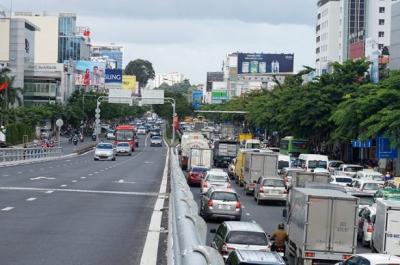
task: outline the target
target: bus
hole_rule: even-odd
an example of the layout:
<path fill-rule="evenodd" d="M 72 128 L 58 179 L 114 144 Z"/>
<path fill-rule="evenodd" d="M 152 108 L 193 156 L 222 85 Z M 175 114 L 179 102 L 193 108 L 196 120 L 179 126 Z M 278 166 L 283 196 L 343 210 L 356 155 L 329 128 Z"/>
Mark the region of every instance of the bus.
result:
<path fill-rule="evenodd" d="M 309 153 L 309 144 L 308 140 L 300 139 L 296 139 L 292 136 L 288 136 L 281 139 L 280 144 L 280 153 L 284 155 L 289 155 L 297 157 L 301 154 Z"/>
<path fill-rule="evenodd" d="M 116 145 L 120 142 L 128 142 L 131 147 L 131 150 L 134 151 L 137 146 L 136 140 L 135 137 L 135 127 L 132 125 L 120 125 L 116 127 L 115 134 L 115 139 L 114 144 Z"/>

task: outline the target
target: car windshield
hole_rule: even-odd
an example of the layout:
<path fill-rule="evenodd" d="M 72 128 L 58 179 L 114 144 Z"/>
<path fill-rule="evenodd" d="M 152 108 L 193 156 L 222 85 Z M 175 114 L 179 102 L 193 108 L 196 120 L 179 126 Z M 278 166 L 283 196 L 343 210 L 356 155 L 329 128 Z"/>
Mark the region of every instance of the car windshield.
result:
<path fill-rule="evenodd" d="M 236 195 L 235 193 L 227 192 L 221 192 L 217 191 L 212 194 L 211 199 L 215 200 L 230 201 L 236 201 L 238 200 Z"/>
<path fill-rule="evenodd" d="M 125 140 L 129 141 L 133 140 L 133 131 L 129 131 L 119 130 L 116 132 L 116 139 L 119 140 Z"/>
<path fill-rule="evenodd" d="M 344 163 L 340 162 L 330 162 L 330 167 L 337 168 L 342 164 Z"/>
<path fill-rule="evenodd" d="M 196 172 L 205 173 L 207 170 L 207 168 L 194 167 L 193 169 L 192 167 L 192 172 Z"/>
<path fill-rule="evenodd" d="M 227 243 L 233 244 L 254 245 L 268 245 L 268 240 L 265 234 L 260 232 L 237 231 L 236 231 L 232 231 L 232 232 L 228 234 Z"/>
<path fill-rule="evenodd" d="M 348 167 L 344 168 L 344 171 L 347 172 L 355 172 L 359 171 L 363 169 L 362 167 Z"/>
<path fill-rule="evenodd" d="M 129 143 L 118 143 L 117 146 L 120 147 L 129 147 Z"/>
<path fill-rule="evenodd" d="M 351 183 L 352 181 L 352 179 L 350 178 L 336 177 L 336 182 L 343 183 Z"/>
<path fill-rule="evenodd" d="M 157 140 L 159 140 L 162 139 L 158 136 L 154 136 L 150 139 Z"/>
<path fill-rule="evenodd" d="M 316 160 L 310 160 L 308 163 L 308 167 L 312 169 L 315 168 L 322 168 L 326 169 L 327 167 L 327 163 L 326 161 Z"/>
<path fill-rule="evenodd" d="M 113 148 L 111 144 L 98 144 L 97 147 L 99 149 L 112 149 Z"/>
<path fill-rule="evenodd" d="M 225 175 L 216 175 L 210 174 L 207 176 L 207 180 L 209 181 L 218 182 L 227 182 L 228 180 L 227 176 Z"/>
<path fill-rule="evenodd" d="M 277 179 L 265 179 L 263 182 L 263 186 L 266 187 L 285 187 L 283 180 Z"/>
<path fill-rule="evenodd" d="M 365 183 L 363 187 L 363 190 L 377 190 L 382 186 L 378 183 Z"/>
<path fill-rule="evenodd" d="M 279 161 L 278 164 L 278 169 L 282 169 L 286 167 L 289 167 L 289 162 L 287 161 Z"/>

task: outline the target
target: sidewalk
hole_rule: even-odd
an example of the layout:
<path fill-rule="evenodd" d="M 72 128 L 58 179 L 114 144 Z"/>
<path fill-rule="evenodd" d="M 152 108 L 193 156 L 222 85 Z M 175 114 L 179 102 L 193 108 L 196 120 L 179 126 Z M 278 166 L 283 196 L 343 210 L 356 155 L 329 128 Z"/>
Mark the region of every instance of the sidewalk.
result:
<path fill-rule="evenodd" d="M 85 137 L 84 142 L 80 142 L 80 140 L 76 146 L 72 143 L 70 143 L 68 142 L 68 138 L 64 137 L 61 137 L 61 146 L 63 149 L 63 155 L 70 155 L 74 153 L 78 150 L 88 146 L 96 142 L 92 141 L 91 137 Z"/>

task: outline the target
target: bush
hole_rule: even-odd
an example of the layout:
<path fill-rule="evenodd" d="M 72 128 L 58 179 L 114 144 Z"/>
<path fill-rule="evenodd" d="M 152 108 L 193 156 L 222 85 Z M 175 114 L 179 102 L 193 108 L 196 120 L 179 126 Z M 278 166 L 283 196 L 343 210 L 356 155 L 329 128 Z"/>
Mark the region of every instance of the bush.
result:
<path fill-rule="evenodd" d="M 24 135 L 28 135 L 28 140 L 32 140 L 34 137 L 34 129 L 32 126 L 25 124 L 19 123 L 15 123 L 17 124 L 11 124 L 7 126 L 6 131 L 6 141 L 8 145 L 14 145 L 23 143 L 23 139 Z"/>

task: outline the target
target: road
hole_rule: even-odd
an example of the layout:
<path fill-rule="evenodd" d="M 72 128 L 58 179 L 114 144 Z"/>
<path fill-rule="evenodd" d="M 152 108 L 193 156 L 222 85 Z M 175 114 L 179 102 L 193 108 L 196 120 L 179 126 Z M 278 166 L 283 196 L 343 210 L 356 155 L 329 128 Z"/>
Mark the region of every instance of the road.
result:
<path fill-rule="evenodd" d="M 93 161 L 93 153 L 72 158 L 29 165 L 14 166 L 0 169 L 0 253 L 2 265 L 52 265 L 56 264 L 117 265 L 139 264 L 155 202 L 159 191 L 166 158 L 166 148 L 145 147 L 143 137 L 139 149 L 130 157 L 117 157 L 117 161 Z"/>
<path fill-rule="evenodd" d="M 262 227 L 267 234 L 272 234 L 277 227 L 279 223 L 284 223 L 282 215 L 282 210 L 285 208 L 279 203 L 266 203 L 266 202 L 261 205 L 257 205 L 253 198 L 253 196 L 245 195 L 243 187 L 240 187 L 232 181 L 233 188 L 237 191 L 240 197 L 241 202 L 243 209 L 242 217 L 242 221 L 256 222 Z M 191 190 L 199 206 L 200 199 L 200 187 L 191 187 Z M 218 226 L 223 220 L 214 220 L 207 223 L 208 230 L 219 227 Z M 370 253 L 371 249 L 362 247 L 360 243 L 357 248 L 357 253 Z M 208 232 L 207 237 L 207 245 L 211 245 L 210 244 L 214 235 Z"/>

